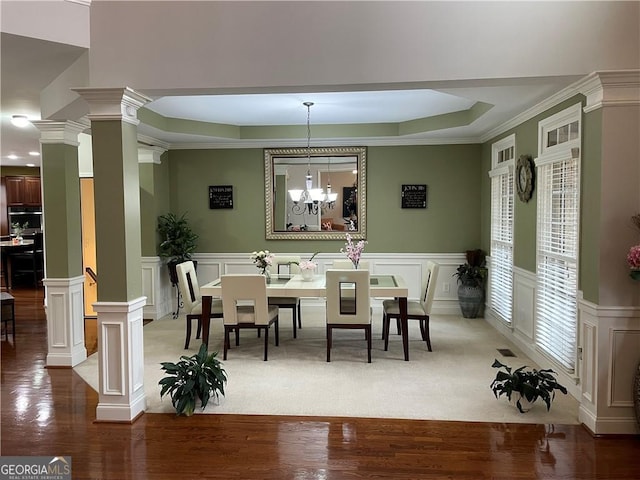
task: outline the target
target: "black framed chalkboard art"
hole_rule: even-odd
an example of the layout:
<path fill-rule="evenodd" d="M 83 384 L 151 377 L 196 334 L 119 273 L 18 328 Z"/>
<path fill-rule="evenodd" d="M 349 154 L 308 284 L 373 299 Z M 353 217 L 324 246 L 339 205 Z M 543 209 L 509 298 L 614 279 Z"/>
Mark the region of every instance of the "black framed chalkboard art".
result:
<path fill-rule="evenodd" d="M 427 184 L 403 184 L 401 192 L 401 208 L 427 208 Z"/>
<path fill-rule="evenodd" d="M 233 209 L 233 187 L 230 185 L 220 185 L 218 186 L 209 186 L 209 209 Z"/>

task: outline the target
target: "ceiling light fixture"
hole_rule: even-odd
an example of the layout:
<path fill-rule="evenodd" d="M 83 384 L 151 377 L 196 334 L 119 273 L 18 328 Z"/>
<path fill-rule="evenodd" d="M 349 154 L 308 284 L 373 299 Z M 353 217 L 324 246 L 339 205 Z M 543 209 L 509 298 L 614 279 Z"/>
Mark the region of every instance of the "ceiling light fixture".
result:
<path fill-rule="evenodd" d="M 17 160 L 19 157 L 15 154 L 10 154 L 6 156 L 8 157 L 7 158 L 11 160 Z"/>
<path fill-rule="evenodd" d="M 29 167 L 35 167 L 36 165 L 32 163 L 27 163 L 26 166 Z"/>
<path fill-rule="evenodd" d="M 310 167 L 310 159 L 311 153 L 310 140 L 311 136 L 310 125 L 310 107 L 315 104 L 312 102 L 304 102 L 303 105 L 307 107 L 307 173 L 305 177 L 305 190 L 295 189 L 290 189 L 289 194 L 294 204 L 292 208 L 293 213 L 297 214 L 301 214 L 305 213 L 305 207 L 309 214 L 318 215 L 319 202 L 323 201 L 325 197 L 322 188 L 312 188 L 312 177 Z"/>
<path fill-rule="evenodd" d="M 335 205 L 335 202 L 337 198 L 337 193 L 332 193 L 331 181 L 330 176 L 330 170 L 331 156 L 328 156 L 328 161 L 327 184 L 327 192 L 322 206 L 329 209 L 333 209 Z"/>
<path fill-rule="evenodd" d="M 30 122 L 27 116 L 23 115 L 13 115 L 11 119 L 11 123 L 15 126 L 20 128 L 24 128 L 30 124 Z"/>
<path fill-rule="evenodd" d="M 36 151 L 30 151 L 29 154 L 31 156 L 40 156 L 40 152 Z"/>

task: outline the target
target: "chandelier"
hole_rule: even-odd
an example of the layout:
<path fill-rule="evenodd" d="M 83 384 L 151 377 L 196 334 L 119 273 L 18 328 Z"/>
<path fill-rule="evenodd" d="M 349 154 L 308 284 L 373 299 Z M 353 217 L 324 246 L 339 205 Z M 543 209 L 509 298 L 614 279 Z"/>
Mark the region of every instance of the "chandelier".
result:
<path fill-rule="evenodd" d="M 329 192 L 326 196 L 321 188 L 313 188 L 313 181 L 310 166 L 311 149 L 310 144 L 311 135 L 310 124 L 310 107 L 315 104 L 312 102 L 304 102 L 303 104 L 307 109 L 307 172 L 305 178 L 305 189 L 290 189 L 289 192 L 290 197 L 294 204 L 292 208 L 293 213 L 300 214 L 307 212 L 313 215 L 317 215 L 320 208 L 327 203 L 330 194 L 335 202 L 336 194 L 331 194 L 330 190 L 331 186 L 329 181 L 327 187 Z"/>

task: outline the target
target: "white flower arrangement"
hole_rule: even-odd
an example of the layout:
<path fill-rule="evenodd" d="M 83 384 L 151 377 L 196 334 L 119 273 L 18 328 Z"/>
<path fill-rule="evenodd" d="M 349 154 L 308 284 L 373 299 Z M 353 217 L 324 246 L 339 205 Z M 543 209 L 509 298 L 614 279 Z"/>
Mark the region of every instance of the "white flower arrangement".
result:
<path fill-rule="evenodd" d="M 250 257 L 256 266 L 260 269 L 263 274 L 266 272 L 267 267 L 271 265 L 273 261 L 274 255 L 267 250 L 262 251 L 253 251 Z"/>

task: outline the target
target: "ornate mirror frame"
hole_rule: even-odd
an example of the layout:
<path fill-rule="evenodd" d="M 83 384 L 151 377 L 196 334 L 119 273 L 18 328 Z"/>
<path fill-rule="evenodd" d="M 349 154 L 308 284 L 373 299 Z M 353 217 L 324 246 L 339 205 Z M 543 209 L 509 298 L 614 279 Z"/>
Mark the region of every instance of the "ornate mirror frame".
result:
<path fill-rule="evenodd" d="M 356 182 L 357 194 L 357 230 L 326 230 L 284 231 L 275 230 L 274 212 L 276 191 L 275 172 L 275 163 L 278 158 L 307 157 L 308 152 L 306 148 L 281 148 L 264 150 L 265 186 L 265 204 L 266 240 L 328 240 L 345 239 L 348 232 L 353 239 L 366 239 L 366 227 L 367 223 L 366 208 L 366 147 L 313 147 L 309 151 L 311 157 L 334 157 L 355 156 L 357 163 L 357 178 Z"/>

